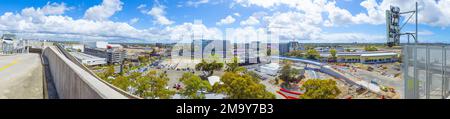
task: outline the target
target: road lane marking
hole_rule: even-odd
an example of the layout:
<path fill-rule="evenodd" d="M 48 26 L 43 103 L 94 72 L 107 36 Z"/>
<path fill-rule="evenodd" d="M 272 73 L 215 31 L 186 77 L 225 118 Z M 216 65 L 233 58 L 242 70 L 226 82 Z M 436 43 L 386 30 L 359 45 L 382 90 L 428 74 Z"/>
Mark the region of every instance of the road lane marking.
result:
<path fill-rule="evenodd" d="M 18 63 L 17 59 L 14 60 L 10 63 L 2 67 L 0 67 L 0 71 L 2 71 Z"/>

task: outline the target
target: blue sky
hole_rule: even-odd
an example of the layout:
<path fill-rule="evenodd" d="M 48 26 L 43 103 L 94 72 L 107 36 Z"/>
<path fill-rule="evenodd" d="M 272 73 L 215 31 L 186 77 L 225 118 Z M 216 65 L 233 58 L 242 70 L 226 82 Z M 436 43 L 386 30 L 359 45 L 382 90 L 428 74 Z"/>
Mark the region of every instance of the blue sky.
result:
<path fill-rule="evenodd" d="M 391 5 L 400 6 L 403 12 L 413 8 L 415 0 L 283 0 L 3 0 L 0 5 L 0 33 L 12 32 L 20 35 L 25 38 L 33 38 L 59 40 L 100 40 L 130 42 L 157 42 L 176 41 L 185 37 L 201 33 L 203 38 L 210 39 L 224 39 L 225 34 L 231 34 L 244 35 L 266 30 L 279 33 L 281 40 L 296 40 L 302 42 L 385 42 L 385 27 L 384 12 Z M 435 1 L 427 0 L 419 0 L 420 8 L 419 21 L 419 42 L 439 42 L 450 43 L 450 1 L 446 0 Z M 408 24 L 403 31 L 414 31 L 414 25 Z M 227 28 L 234 29 L 235 33 L 226 32 Z"/>

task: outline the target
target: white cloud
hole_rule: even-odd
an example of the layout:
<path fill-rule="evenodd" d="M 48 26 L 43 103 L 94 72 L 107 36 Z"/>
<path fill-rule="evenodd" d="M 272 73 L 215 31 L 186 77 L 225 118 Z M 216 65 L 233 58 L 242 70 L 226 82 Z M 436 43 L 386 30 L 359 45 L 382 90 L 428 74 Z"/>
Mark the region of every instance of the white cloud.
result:
<path fill-rule="evenodd" d="M 21 13 L 17 13 L 7 12 L 0 16 L 0 31 L 6 31 L 23 34 L 28 34 L 25 38 L 37 39 L 38 38 L 44 39 L 67 40 L 74 38 L 77 39 L 83 39 L 84 37 L 100 39 L 106 40 L 117 39 L 122 39 L 122 41 L 126 41 L 123 39 L 134 39 L 145 40 L 149 38 L 153 38 L 158 39 L 163 38 L 161 31 L 150 28 L 148 29 L 137 29 L 133 27 L 126 23 L 109 21 L 110 20 L 106 20 L 98 21 L 100 20 L 78 19 L 74 19 L 71 17 L 62 15 L 62 12 L 55 12 L 54 10 L 50 10 L 51 7 L 44 6 L 43 8 L 27 8 L 23 9 Z M 45 8 L 53 12 L 45 12 L 43 9 Z M 63 5 L 62 3 L 58 5 Z"/>
<path fill-rule="evenodd" d="M 280 4 L 283 0 L 234 0 L 234 2 L 235 2 L 242 5 L 242 6 L 247 7 L 252 6 L 250 5 L 255 5 L 260 6 L 266 8 L 275 6 Z"/>
<path fill-rule="evenodd" d="M 267 37 L 267 32 L 264 31 L 266 30 L 262 28 L 258 28 L 251 26 L 247 26 L 245 27 L 241 27 L 233 29 L 228 30 L 226 35 L 228 39 L 232 41 L 231 42 L 243 43 L 255 41 L 266 41 L 268 36 Z M 273 40 L 275 40 L 274 38 Z"/>
<path fill-rule="evenodd" d="M 242 26 L 250 26 L 257 25 L 261 22 L 256 18 L 257 17 L 251 16 L 246 20 L 240 22 L 241 27 Z"/>
<path fill-rule="evenodd" d="M 186 2 L 187 7 L 188 6 L 192 6 L 197 7 L 198 5 L 205 4 L 209 2 L 209 0 L 190 0 Z"/>
<path fill-rule="evenodd" d="M 352 14 L 346 9 L 336 6 L 336 2 L 340 2 L 333 0 L 234 0 L 233 4 L 236 3 L 246 7 L 253 6 L 251 5 L 267 8 L 272 8 L 280 6 L 285 5 L 289 7 L 303 12 L 309 16 L 315 16 L 311 18 L 322 19 L 322 13 L 328 14 L 328 18 L 323 22 L 325 26 L 339 26 L 351 24 L 368 24 L 379 25 L 385 23 L 385 10 L 389 9 L 391 5 L 400 7 L 402 11 L 409 11 L 414 10 L 415 6 L 415 1 L 419 1 L 419 23 L 425 24 L 433 26 L 446 27 L 450 26 L 450 0 L 382 0 L 380 3 L 375 0 L 365 0 L 360 3 L 361 7 L 365 8 L 365 11 L 357 14 Z"/>
<path fill-rule="evenodd" d="M 361 33 L 323 33 L 316 39 L 305 41 L 303 42 L 320 43 L 351 43 L 355 42 L 360 43 L 375 43 L 373 42 L 384 43 L 385 41 L 385 35 L 376 35 Z"/>
<path fill-rule="evenodd" d="M 400 7 L 401 11 L 410 11 L 415 10 L 415 1 L 395 0 L 384 0 L 380 2 L 373 0 L 365 0 L 359 4 L 364 8 L 365 8 L 367 13 L 359 13 L 353 16 L 346 10 L 341 8 L 334 7 L 334 10 L 331 5 L 328 8 L 329 13 L 330 13 L 328 22 L 331 24 L 340 24 L 343 22 L 347 22 L 347 24 L 372 24 L 377 25 L 385 23 L 385 11 L 389 9 L 391 5 Z M 450 1 L 446 0 L 435 1 L 433 0 L 418 0 L 419 6 L 419 23 L 426 24 L 431 26 L 446 27 L 450 26 Z M 409 17 L 409 14 L 402 16 Z M 411 20 L 415 20 L 414 16 Z M 336 16 L 342 16 L 340 17 L 334 17 Z M 338 19 L 340 18 L 346 18 L 344 19 Z M 409 23 L 414 23 L 413 21 Z M 342 12 L 335 12 L 340 11 Z"/>
<path fill-rule="evenodd" d="M 123 3 L 119 0 L 103 0 L 102 4 L 94 6 L 90 8 L 85 12 L 84 17 L 85 18 L 89 20 L 105 21 L 106 20 L 117 12 L 122 10 L 122 7 Z"/>
<path fill-rule="evenodd" d="M 235 22 L 235 18 L 233 18 L 233 17 L 229 15 L 230 16 L 225 17 L 227 18 L 221 19 L 218 23 L 217 21 L 216 25 L 220 25 L 218 26 L 223 25 L 231 24 Z"/>
<path fill-rule="evenodd" d="M 119 22 L 115 22 L 108 20 L 73 19 L 72 17 L 61 15 L 63 14 L 48 13 L 44 13 L 41 8 L 24 8 L 21 13 L 17 13 L 7 12 L 0 16 L 0 31 L 5 32 L 19 33 L 20 36 L 27 39 L 38 39 L 61 40 L 71 40 L 75 41 L 82 40 L 80 41 L 89 40 L 104 40 L 122 42 L 147 42 L 152 41 L 165 42 L 176 41 L 182 36 L 191 38 L 191 36 L 195 36 L 196 38 L 213 39 L 222 39 L 222 32 L 217 28 L 209 28 L 201 23 L 184 23 L 180 25 L 172 26 L 168 26 L 164 28 L 159 28 L 137 29 L 130 25 L 138 21 L 138 18 L 134 18 L 129 21 L 129 23 Z"/>
<path fill-rule="evenodd" d="M 234 13 L 233 15 L 237 17 L 238 17 L 242 16 L 238 13 Z"/>
<path fill-rule="evenodd" d="M 276 32 L 282 36 L 281 40 L 282 39 L 293 39 L 302 40 L 317 39 L 322 31 L 320 27 L 321 25 L 321 21 L 315 21 L 314 19 L 310 19 L 308 15 L 300 12 L 287 12 L 283 13 L 275 13 L 274 15 L 263 18 L 268 22 L 268 27 L 270 32 Z"/>
<path fill-rule="evenodd" d="M 130 20 L 129 23 L 131 25 L 133 25 L 139 21 L 139 18 L 134 18 Z"/>
<path fill-rule="evenodd" d="M 155 5 L 152 9 L 148 11 L 143 8 L 145 7 L 142 7 L 140 8 L 143 13 L 150 15 L 153 17 L 153 21 L 155 24 L 166 25 L 170 25 L 174 23 L 175 22 L 170 20 L 164 15 L 166 14 L 165 11 L 165 6 L 161 5 Z"/>
<path fill-rule="evenodd" d="M 145 4 L 141 4 L 136 8 L 139 9 L 143 9 L 148 6 Z"/>
<path fill-rule="evenodd" d="M 166 27 L 166 29 L 164 31 L 168 33 L 170 39 L 175 40 L 190 39 L 194 38 L 195 39 L 204 39 L 217 40 L 222 39 L 222 32 L 217 28 L 209 28 L 200 22 L 196 21 L 198 22 L 190 23 L 183 23 L 183 24 L 171 27 Z"/>
<path fill-rule="evenodd" d="M 66 3 L 51 3 L 51 5 L 48 1 L 47 5 L 42 8 L 42 12 L 45 14 L 54 15 L 60 15 L 65 13 L 65 11 L 67 11 L 73 8 L 69 7 L 68 7 L 64 4 Z"/>

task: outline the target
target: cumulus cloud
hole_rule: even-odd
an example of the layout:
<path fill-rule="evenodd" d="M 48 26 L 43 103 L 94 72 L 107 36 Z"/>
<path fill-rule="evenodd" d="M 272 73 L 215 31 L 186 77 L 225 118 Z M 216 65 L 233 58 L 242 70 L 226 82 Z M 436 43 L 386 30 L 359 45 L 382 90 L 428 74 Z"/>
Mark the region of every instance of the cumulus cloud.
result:
<path fill-rule="evenodd" d="M 71 17 L 63 15 L 63 11 L 66 11 L 67 9 L 62 10 L 61 8 L 64 8 L 65 4 L 52 3 L 45 6 L 41 8 L 25 8 L 19 13 L 7 12 L 0 16 L 0 30 L 2 31 L 17 32 L 23 34 L 27 34 L 28 38 L 36 39 L 37 38 L 47 39 L 54 38 L 60 38 L 57 40 L 68 40 L 66 38 L 73 38 L 82 39 L 82 37 L 96 38 L 109 39 L 117 38 L 122 39 L 135 39 L 142 40 L 146 38 L 153 38 L 158 39 L 164 37 L 160 35 L 162 31 L 153 29 L 152 28 L 146 29 L 137 29 L 133 27 L 126 23 L 109 21 L 110 20 L 101 20 L 79 19 L 74 19 Z M 130 21 L 136 21 L 135 19 Z"/>
<path fill-rule="evenodd" d="M 235 18 L 233 18 L 233 17 L 229 15 L 230 16 L 225 17 L 227 18 L 221 19 L 218 23 L 217 21 L 216 25 L 220 25 L 218 26 L 223 25 L 231 24 L 235 22 Z"/>
<path fill-rule="evenodd" d="M 165 15 L 166 14 L 165 9 L 166 7 L 163 5 L 158 4 L 153 6 L 150 10 L 146 9 L 146 5 L 144 4 L 142 4 L 137 7 L 140 11 L 141 13 L 149 15 L 153 17 L 153 23 L 163 25 L 170 25 L 174 23 L 174 21 L 168 19 Z"/>
<path fill-rule="evenodd" d="M 65 13 L 65 11 L 67 11 L 73 8 L 71 7 L 67 7 L 65 3 L 52 3 L 48 2 L 42 9 L 42 11 L 44 14 L 51 15 L 60 15 Z M 36 10 L 39 11 L 39 10 L 40 9 Z"/>
<path fill-rule="evenodd" d="M 161 28 L 157 28 L 137 29 L 130 25 L 139 21 L 138 17 L 129 20 L 129 23 L 123 22 L 116 22 L 108 20 L 75 19 L 71 17 L 63 15 L 61 12 L 57 14 L 54 12 L 47 12 L 43 11 L 43 8 L 49 9 L 52 4 L 51 3 L 41 8 L 25 8 L 19 13 L 7 12 L 0 16 L 0 31 L 5 32 L 20 33 L 21 37 L 29 39 L 37 39 L 60 40 L 71 41 L 100 40 L 104 40 L 120 42 L 151 42 L 149 41 L 158 42 L 174 42 L 180 39 L 180 37 L 192 38 L 193 37 L 198 39 L 202 38 L 207 39 L 222 39 L 222 32 L 217 28 L 209 28 L 200 22 L 190 23 L 185 23 L 178 25 Z M 60 5 L 65 5 L 61 3 Z"/>
<path fill-rule="evenodd" d="M 447 27 L 450 26 L 450 1 L 446 0 L 384 0 L 380 1 L 374 0 L 365 0 L 360 3 L 361 7 L 365 8 L 365 11 L 356 14 L 352 14 L 346 9 L 336 6 L 337 1 L 333 0 L 278 0 L 274 1 L 264 0 L 234 0 L 234 2 L 243 6 L 248 7 L 253 5 L 268 8 L 278 7 L 279 6 L 284 5 L 289 7 L 303 12 L 309 16 L 316 15 L 312 18 L 318 19 L 322 19 L 322 13 L 328 14 L 328 18 L 323 22 L 325 26 L 339 26 L 349 24 L 368 24 L 379 25 L 385 23 L 385 10 L 389 9 L 391 5 L 400 7 L 402 11 L 410 11 L 415 9 L 415 1 L 419 1 L 419 22 L 422 24 L 427 24 L 433 26 Z"/>
<path fill-rule="evenodd" d="M 84 17 L 86 19 L 91 20 L 104 21 L 106 20 L 117 12 L 122 10 L 122 7 L 123 3 L 119 0 L 103 0 L 103 2 L 99 5 L 94 6 L 90 8 L 85 12 Z"/>
<path fill-rule="evenodd" d="M 256 18 L 257 17 L 251 16 L 246 20 L 240 22 L 241 27 L 242 26 L 248 26 L 257 25 L 261 22 Z"/>
<path fill-rule="evenodd" d="M 204 39 L 217 40 L 222 39 L 222 32 L 217 28 L 209 28 L 204 25 L 201 21 L 196 21 L 193 23 L 183 23 L 183 24 L 171 27 L 166 27 L 165 31 L 167 32 L 170 38 L 171 39 L 175 40 L 190 39 Z"/>
<path fill-rule="evenodd" d="M 282 39 L 293 39 L 302 40 L 317 39 L 322 30 L 321 31 L 320 25 L 321 27 L 321 21 L 316 21 L 312 19 L 309 19 L 308 15 L 304 13 L 298 12 L 285 12 L 283 13 L 275 13 L 274 15 L 265 17 L 264 19 L 268 22 L 268 30 L 271 32 L 276 32 L 282 36 Z"/>

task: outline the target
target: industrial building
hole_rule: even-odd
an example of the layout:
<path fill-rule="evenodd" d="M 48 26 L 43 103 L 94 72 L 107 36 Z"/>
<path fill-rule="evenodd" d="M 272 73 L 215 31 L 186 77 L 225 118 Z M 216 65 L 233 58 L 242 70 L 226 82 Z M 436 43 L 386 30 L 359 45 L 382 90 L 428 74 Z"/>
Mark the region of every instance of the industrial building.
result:
<path fill-rule="evenodd" d="M 335 54 L 337 58 L 336 62 L 345 63 L 363 63 L 367 64 L 384 63 L 397 62 L 399 57 L 397 53 L 391 52 L 339 52 Z M 328 61 L 331 56 L 331 54 L 329 53 L 321 53 L 320 56 L 322 61 Z"/>
<path fill-rule="evenodd" d="M 102 42 L 98 42 L 90 45 L 85 45 L 88 46 L 84 49 L 84 53 L 98 57 L 102 58 L 106 58 L 107 63 L 110 64 L 118 63 L 120 64 L 126 57 L 126 52 L 121 45 L 115 44 L 110 44 L 104 45 L 104 43 Z"/>
<path fill-rule="evenodd" d="M 240 60 L 237 62 L 244 64 L 261 63 L 262 59 L 262 53 L 266 53 L 266 52 L 262 50 L 261 46 L 267 46 L 267 44 L 263 44 L 257 41 L 249 43 L 230 43 L 230 41 L 226 40 L 219 41 L 209 40 L 193 40 L 191 43 L 191 48 L 190 52 L 191 56 L 191 59 L 199 58 L 203 59 L 208 57 L 212 55 L 217 55 L 225 61 L 231 61 L 232 57 L 236 57 Z M 211 51 L 205 51 L 208 50 L 211 49 Z M 269 48 L 271 47 L 266 47 Z"/>
<path fill-rule="evenodd" d="M 90 66 L 97 65 L 103 65 L 107 63 L 105 58 L 102 58 L 94 56 L 79 52 L 71 52 L 69 53 L 73 56 L 79 61 L 83 64 Z"/>
<path fill-rule="evenodd" d="M 64 44 L 64 48 L 67 50 L 72 51 L 84 52 L 84 49 L 85 45 L 83 44 L 67 44 L 65 46 Z"/>

